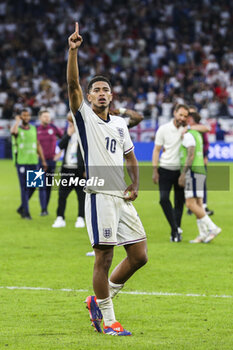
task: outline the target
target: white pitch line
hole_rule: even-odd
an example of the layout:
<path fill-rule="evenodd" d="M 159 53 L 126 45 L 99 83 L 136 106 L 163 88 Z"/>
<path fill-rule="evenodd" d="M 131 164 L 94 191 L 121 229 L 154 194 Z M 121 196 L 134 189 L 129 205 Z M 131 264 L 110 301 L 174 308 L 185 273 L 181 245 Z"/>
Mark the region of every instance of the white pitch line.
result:
<path fill-rule="evenodd" d="M 158 296 L 173 296 L 190 297 L 221 298 L 233 298 L 233 295 L 210 295 L 202 294 L 190 293 L 186 294 L 182 293 L 160 292 L 150 292 L 130 291 L 120 291 L 121 294 L 134 295 Z M 30 290 L 35 291 L 39 290 L 44 291 L 55 291 L 70 292 L 83 293 L 83 292 L 87 293 L 89 291 L 86 289 L 67 289 L 69 288 L 56 289 L 50 288 L 40 287 L 12 286 L 0 286 L 0 289 L 19 290 Z"/>
<path fill-rule="evenodd" d="M 88 290 L 82 289 L 75 290 L 73 289 L 55 289 L 51 288 L 37 287 L 31 287 L 21 286 L 23 287 L 15 286 L 0 286 L 0 289 L 20 290 L 33 290 L 50 291 L 57 291 L 74 292 L 88 292 Z"/>

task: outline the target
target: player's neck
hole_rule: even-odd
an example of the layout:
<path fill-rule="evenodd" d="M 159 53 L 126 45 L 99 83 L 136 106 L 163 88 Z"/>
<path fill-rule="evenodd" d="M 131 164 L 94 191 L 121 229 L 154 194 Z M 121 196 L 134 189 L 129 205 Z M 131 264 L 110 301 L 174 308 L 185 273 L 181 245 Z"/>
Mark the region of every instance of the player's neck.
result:
<path fill-rule="evenodd" d="M 98 116 L 99 117 L 102 119 L 107 121 L 108 120 L 109 108 L 101 109 L 95 106 L 93 106 L 93 110 Z"/>
<path fill-rule="evenodd" d="M 24 123 L 23 121 L 22 126 L 22 128 L 25 129 L 29 129 L 30 126 L 29 123 Z"/>

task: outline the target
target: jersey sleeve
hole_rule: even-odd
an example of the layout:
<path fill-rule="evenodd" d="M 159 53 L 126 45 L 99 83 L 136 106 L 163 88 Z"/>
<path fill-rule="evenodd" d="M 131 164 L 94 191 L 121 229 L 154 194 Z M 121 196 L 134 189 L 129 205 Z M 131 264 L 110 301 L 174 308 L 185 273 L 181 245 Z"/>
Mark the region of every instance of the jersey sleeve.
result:
<path fill-rule="evenodd" d="M 126 154 L 130 152 L 134 149 L 134 145 L 131 139 L 129 132 L 129 130 L 124 119 L 122 119 L 122 124 L 124 128 L 124 140 L 123 149 L 123 153 Z"/>
<path fill-rule="evenodd" d="M 196 142 L 195 139 L 192 134 L 188 132 L 189 133 L 185 133 L 183 138 L 182 145 L 187 148 L 193 146 L 195 147 L 196 146 Z"/>
<path fill-rule="evenodd" d="M 163 133 L 163 128 L 160 127 L 157 131 L 155 138 L 155 145 L 162 146 L 163 146 L 164 142 Z"/>
<path fill-rule="evenodd" d="M 126 123 L 127 127 L 129 127 L 130 121 L 130 117 L 125 117 L 124 119 Z"/>
<path fill-rule="evenodd" d="M 125 124 L 124 131 L 125 135 L 124 140 L 123 150 L 124 154 L 128 154 L 130 152 L 134 149 L 134 146 L 129 133 L 127 126 Z"/>

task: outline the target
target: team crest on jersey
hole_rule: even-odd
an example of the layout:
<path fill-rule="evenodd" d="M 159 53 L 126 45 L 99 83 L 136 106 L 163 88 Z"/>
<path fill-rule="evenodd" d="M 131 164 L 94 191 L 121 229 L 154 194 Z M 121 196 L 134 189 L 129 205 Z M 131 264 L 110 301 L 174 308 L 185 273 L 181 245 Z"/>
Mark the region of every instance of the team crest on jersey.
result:
<path fill-rule="evenodd" d="M 112 235 L 112 229 L 110 228 L 104 228 L 103 231 L 103 236 L 106 238 L 110 238 Z"/>
<path fill-rule="evenodd" d="M 122 128 L 117 128 L 117 129 L 119 133 L 119 135 L 121 139 L 121 141 L 123 141 L 124 135 L 124 129 Z"/>

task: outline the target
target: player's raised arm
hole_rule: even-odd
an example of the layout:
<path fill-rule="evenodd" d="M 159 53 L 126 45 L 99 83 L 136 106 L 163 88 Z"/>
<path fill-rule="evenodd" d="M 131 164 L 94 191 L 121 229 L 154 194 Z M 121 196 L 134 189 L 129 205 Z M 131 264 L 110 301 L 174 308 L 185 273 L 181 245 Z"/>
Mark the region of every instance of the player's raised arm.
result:
<path fill-rule="evenodd" d="M 195 124 L 189 127 L 191 130 L 195 130 L 201 133 L 203 133 L 210 132 L 211 128 L 209 126 L 202 124 Z M 188 127 L 186 126 L 184 129 L 183 134 L 187 132 L 188 131 Z"/>
<path fill-rule="evenodd" d="M 15 118 L 15 122 L 11 128 L 10 131 L 12 135 L 17 136 L 18 134 L 18 129 L 21 122 L 21 118 L 18 114 Z"/>
<path fill-rule="evenodd" d="M 75 32 L 70 36 L 68 40 L 69 46 L 69 51 L 67 67 L 67 79 L 68 89 L 69 101 L 70 107 L 74 115 L 75 115 L 79 108 L 81 104 L 83 99 L 83 95 L 81 87 L 79 83 L 79 72 L 78 67 L 77 56 L 78 50 L 83 40 L 81 36 L 79 34 L 79 29 L 78 22 L 76 22 L 75 25 Z"/>
<path fill-rule="evenodd" d="M 112 110 L 111 109 L 110 114 L 124 116 L 129 117 L 128 128 L 131 128 L 137 125 L 144 119 L 143 115 L 133 110 L 124 108 L 120 108 L 118 109 Z"/>

